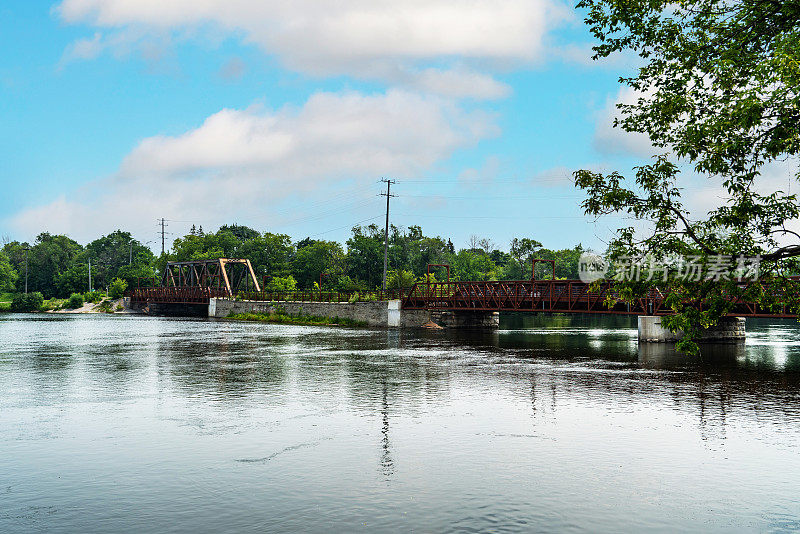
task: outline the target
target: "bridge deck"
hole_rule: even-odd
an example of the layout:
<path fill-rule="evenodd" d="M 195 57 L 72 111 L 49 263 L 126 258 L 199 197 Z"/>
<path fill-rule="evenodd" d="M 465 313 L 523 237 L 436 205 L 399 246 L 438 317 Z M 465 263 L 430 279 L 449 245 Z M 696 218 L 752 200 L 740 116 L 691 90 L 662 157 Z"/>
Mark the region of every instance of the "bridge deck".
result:
<path fill-rule="evenodd" d="M 609 309 L 606 305 L 607 296 L 617 299 L 619 295 L 612 282 L 604 282 L 597 291 L 590 291 L 590 285 L 579 280 L 556 280 L 526 281 L 448 282 L 425 284 L 417 284 L 404 293 L 392 292 L 379 292 L 373 297 L 378 300 L 402 298 L 402 309 L 411 310 L 489 311 L 524 312 L 629 314 L 634 315 L 667 315 L 673 312 L 664 305 L 665 297 L 658 289 L 653 289 L 645 296 L 630 304 L 617 302 Z M 161 304 L 208 304 L 211 298 L 232 296 L 226 289 L 203 287 L 155 287 L 151 288 L 135 288 L 129 292 L 132 305 L 142 307 L 150 303 Z M 279 301 L 346 302 L 352 297 L 350 293 L 299 291 L 282 293 L 262 292 L 236 292 L 237 296 L 250 300 Z M 729 316 L 748 317 L 797 317 L 784 309 L 773 311 L 762 309 L 753 302 L 736 302 Z"/>
<path fill-rule="evenodd" d="M 630 304 L 617 302 L 610 308 L 605 305 L 608 296 L 619 298 L 612 282 L 604 282 L 597 291 L 590 291 L 590 284 L 577 280 L 553 280 L 533 281 L 446 282 L 429 284 L 415 284 L 403 300 L 403 309 L 430 309 L 460 311 L 503 311 L 569 313 L 589 313 L 651 315 L 667 315 L 673 312 L 664 305 L 665 297 L 658 289 L 650 290 L 646 296 Z M 778 312 L 760 309 L 755 303 L 737 301 L 729 315 L 743 317 L 796 317 L 784 308 Z"/>

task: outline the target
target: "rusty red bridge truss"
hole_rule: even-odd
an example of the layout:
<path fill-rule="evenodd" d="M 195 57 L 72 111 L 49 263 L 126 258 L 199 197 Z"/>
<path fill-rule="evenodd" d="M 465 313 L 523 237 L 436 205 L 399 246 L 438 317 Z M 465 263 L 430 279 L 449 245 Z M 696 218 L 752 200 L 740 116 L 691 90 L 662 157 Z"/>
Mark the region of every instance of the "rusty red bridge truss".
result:
<path fill-rule="evenodd" d="M 665 306 L 665 295 L 657 288 L 631 303 L 621 302 L 613 281 L 605 281 L 598 285 L 576 280 L 469 281 L 449 282 L 449 265 L 447 282 L 418 283 L 405 291 L 376 293 L 372 298 L 380 300 L 401 298 L 403 309 L 414 309 L 484 312 L 501 312 L 590 313 L 644 315 L 667 315 L 673 312 Z M 144 307 L 150 304 L 207 305 L 211 298 L 238 296 L 249 300 L 347 302 L 353 295 L 345 293 L 310 291 L 298 291 L 281 293 L 262 291 L 249 260 L 222 258 L 188 262 L 168 262 L 160 281 L 149 287 L 136 287 L 128 292 L 132 307 Z M 751 302 L 736 301 L 729 315 L 743 317 L 797 317 L 784 307 L 779 310 L 766 310 Z M 551 264 L 555 275 L 553 260 L 534 260 Z M 610 307 L 606 306 L 609 301 L 615 302 Z"/>
<path fill-rule="evenodd" d="M 168 262 L 159 283 L 149 287 L 135 287 L 128 292 L 132 307 L 143 307 L 150 304 L 170 304 L 193 305 L 207 304 L 212 297 L 231 297 L 241 292 L 261 291 L 249 259 L 220 258 L 216 259 L 182 262 Z"/>
<path fill-rule="evenodd" d="M 604 282 L 593 292 L 590 284 L 577 280 L 526 280 L 522 281 L 494 281 L 419 283 L 413 286 L 403 299 L 402 309 L 419 309 L 461 311 L 480 311 L 628 314 L 643 315 L 667 315 L 673 312 L 664 306 L 665 296 L 659 289 L 651 289 L 646 296 L 629 304 L 618 301 L 619 295 L 612 281 Z M 784 308 L 778 311 L 763 310 L 756 303 L 737 301 L 729 315 L 741 317 L 797 317 Z M 609 308 L 606 304 L 609 295 L 617 302 Z"/>

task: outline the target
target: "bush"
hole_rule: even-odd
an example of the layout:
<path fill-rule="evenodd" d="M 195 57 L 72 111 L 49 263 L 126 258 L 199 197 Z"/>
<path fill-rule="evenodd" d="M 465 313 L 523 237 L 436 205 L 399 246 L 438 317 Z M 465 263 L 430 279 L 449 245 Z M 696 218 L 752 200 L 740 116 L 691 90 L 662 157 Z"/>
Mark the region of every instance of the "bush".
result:
<path fill-rule="evenodd" d="M 84 304 L 84 296 L 78 292 L 71 294 L 65 307 L 69 309 L 74 309 L 82 307 Z"/>
<path fill-rule="evenodd" d="M 387 289 L 401 289 L 411 287 L 417 281 L 413 273 L 414 272 L 403 270 L 398 270 L 394 271 L 389 271 L 387 275 L 387 280 L 386 285 Z"/>
<path fill-rule="evenodd" d="M 119 278 L 115 278 L 111 283 L 109 290 L 109 297 L 112 299 L 118 299 L 123 297 L 128 285 L 126 281 Z"/>
<path fill-rule="evenodd" d="M 66 302 L 64 299 L 51 298 L 53 299 L 44 300 L 42 304 L 39 309 L 41 311 L 51 311 L 61 309 L 62 305 Z"/>
<path fill-rule="evenodd" d="M 12 301 L 10 309 L 14 312 L 29 312 L 38 311 L 42 306 L 44 302 L 43 295 L 39 292 L 33 292 L 26 294 L 22 293 L 15 295 Z"/>
<path fill-rule="evenodd" d="M 106 296 L 101 292 L 96 290 L 94 291 L 85 293 L 84 298 L 86 302 L 94 303 L 98 303 L 103 300 Z"/>
<path fill-rule="evenodd" d="M 293 276 L 290 275 L 286 277 L 272 277 L 264 288 L 266 291 L 279 292 L 283 292 L 296 291 L 297 283 Z"/>

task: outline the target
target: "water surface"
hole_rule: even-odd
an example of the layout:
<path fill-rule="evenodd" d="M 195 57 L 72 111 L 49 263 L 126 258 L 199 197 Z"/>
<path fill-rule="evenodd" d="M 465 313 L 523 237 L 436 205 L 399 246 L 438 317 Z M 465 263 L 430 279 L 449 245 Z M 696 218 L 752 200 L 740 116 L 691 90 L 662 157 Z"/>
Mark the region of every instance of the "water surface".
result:
<path fill-rule="evenodd" d="M 747 344 L 708 348 L 702 358 L 687 358 L 658 346 L 638 347 L 634 322 L 625 317 L 505 317 L 498 332 L 433 332 L 288 326 L 141 317 L 22 315 L 0 315 L 0 532 L 243 532 L 418 531 L 423 532 L 618 531 L 789 532 L 800 529 L 800 330 L 795 322 L 748 321 Z"/>

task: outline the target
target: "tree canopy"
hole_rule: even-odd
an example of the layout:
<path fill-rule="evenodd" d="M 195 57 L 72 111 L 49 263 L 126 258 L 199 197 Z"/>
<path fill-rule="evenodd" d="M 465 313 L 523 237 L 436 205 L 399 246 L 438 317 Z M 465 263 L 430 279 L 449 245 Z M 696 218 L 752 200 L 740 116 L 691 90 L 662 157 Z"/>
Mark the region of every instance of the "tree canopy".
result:
<path fill-rule="evenodd" d="M 594 49 L 598 60 L 616 53 L 637 53 L 643 63 L 634 76 L 620 78 L 639 96 L 634 104 L 619 104 L 620 117 L 614 125 L 628 132 L 647 135 L 654 148 L 654 160 L 635 167 L 632 180 L 617 172 L 605 174 L 582 170 L 575 173 L 576 185 L 586 190 L 585 212 L 597 216 L 623 212 L 645 223 L 620 229 L 608 248 L 611 259 L 629 257 L 652 266 L 654 258 L 666 265 L 671 259 L 693 257 L 706 266 L 721 258 L 732 271 L 741 257 L 760 259 L 761 283 L 744 286 L 735 278 L 686 280 L 674 276 L 681 268 L 673 261 L 667 275 L 643 282 L 629 281 L 621 294 L 631 300 L 656 285 L 669 292 L 668 302 L 675 314 L 665 322 L 688 333 L 679 346 L 692 352 L 699 349 L 693 340 L 701 328 L 712 325 L 730 311 L 731 299 L 753 300 L 768 309 L 777 304 L 776 293 L 796 311 L 798 307 L 797 290 L 786 275 L 796 269 L 796 258 L 800 253 L 800 235 L 790 227 L 800 213 L 795 195 L 765 184 L 759 179 L 767 165 L 796 156 L 800 147 L 800 95 L 798 91 L 800 76 L 800 3 L 768 0 L 715 0 L 630 2 L 625 0 L 581 0 L 577 6 L 587 11 L 586 21 L 599 43 Z M 693 213 L 686 207 L 679 181 L 686 166 L 720 186 L 725 198 L 705 213 Z"/>

